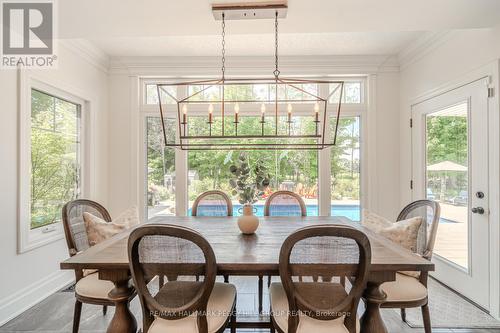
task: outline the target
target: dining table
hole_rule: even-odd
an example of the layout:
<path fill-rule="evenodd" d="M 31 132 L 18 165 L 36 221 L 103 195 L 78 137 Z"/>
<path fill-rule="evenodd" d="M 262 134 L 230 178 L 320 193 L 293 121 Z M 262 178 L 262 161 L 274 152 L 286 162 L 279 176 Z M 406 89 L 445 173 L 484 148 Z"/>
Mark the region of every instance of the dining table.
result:
<path fill-rule="evenodd" d="M 260 223 L 255 234 L 245 235 L 240 232 L 237 223 L 237 217 L 217 217 L 163 216 L 159 215 L 149 219 L 145 224 L 167 224 L 184 226 L 195 230 L 202 234 L 211 245 L 216 256 L 218 275 L 225 276 L 279 276 L 279 254 L 282 243 L 293 232 L 303 227 L 315 225 L 339 225 L 353 227 L 365 233 L 370 241 L 371 251 L 371 262 L 368 280 L 363 296 L 366 302 L 366 308 L 360 320 L 361 333 L 385 333 L 387 330 L 380 312 L 380 306 L 387 297 L 380 287 L 382 283 L 395 280 L 397 271 L 421 271 L 426 272 L 434 270 L 434 264 L 427 260 L 373 232 L 360 224 L 345 217 L 322 217 L 318 216 L 296 217 L 259 217 Z M 137 322 L 130 310 L 129 303 L 130 296 L 135 292 L 131 278 L 127 246 L 128 236 L 133 229 L 128 229 L 60 263 L 61 269 L 77 270 L 90 269 L 98 269 L 99 279 L 112 281 L 115 287 L 109 294 L 109 298 L 115 303 L 116 309 L 107 330 L 108 333 L 137 332 Z M 271 321 L 241 321 L 237 319 L 236 328 L 271 328 Z"/>

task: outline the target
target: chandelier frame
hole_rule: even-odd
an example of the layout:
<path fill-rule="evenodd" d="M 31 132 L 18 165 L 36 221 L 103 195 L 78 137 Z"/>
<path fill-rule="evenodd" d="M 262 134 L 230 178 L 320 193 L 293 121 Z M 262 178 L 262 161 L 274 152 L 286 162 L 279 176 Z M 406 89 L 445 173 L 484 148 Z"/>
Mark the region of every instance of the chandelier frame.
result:
<path fill-rule="evenodd" d="M 173 83 L 161 83 L 157 84 L 158 101 L 164 142 L 165 147 L 179 148 L 183 150 L 253 150 L 257 149 L 280 150 L 319 150 L 336 145 L 344 87 L 344 81 L 334 80 L 323 80 L 280 77 L 278 51 L 278 19 L 280 12 L 276 8 L 275 15 L 275 69 L 272 77 L 250 78 L 226 78 L 225 71 L 225 44 L 225 12 L 221 12 L 222 24 L 222 35 L 221 78 Z M 239 114 L 239 103 L 245 104 L 252 103 L 265 103 L 274 105 L 274 134 L 267 134 L 265 130 L 266 119 L 262 110 L 260 134 L 238 134 Z M 314 134 L 292 134 L 292 103 L 306 103 L 314 103 L 314 117 L 315 129 Z M 256 99 L 244 99 L 240 98 L 228 100 L 225 95 L 226 87 L 234 85 L 268 85 L 270 93 L 270 87 L 274 86 L 274 100 L 268 95 L 268 100 Z M 197 104 L 201 103 L 210 105 L 207 123 L 209 127 L 209 135 L 191 135 L 189 131 L 187 111 L 187 104 Z M 162 98 L 163 92 L 174 100 L 177 105 L 177 142 L 169 143 L 164 118 L 165 113 Z M 339 99 L 337 104 L 335 130 L 332 142 L 326 142 L 327 115 L 329 100 L 339 90 Z M 329 92 L 328 97 L 323 98 L 298 86 L 305 84 L 336 84 L 335 90 Z M 168 91 L 167 87 L 179 86 L 203 85 L 202 89 L 184 98 L 179 99 Z M 234 134 L 226 134 L 225 127 L 227 114 L 226 109 L 228 104 L 235 104 L 234 122 Z M 288 134 L 279 134 L 280 116 L 280 106 L 288 102 L 288 117 L 286 121 L 288 129 Z M 213 115 L 213 104 L 220 104 L 221 132 L 217 134 L 212 135 Z M 220 96 L 218 100 L 198 100 L 197 96 L 214 86 L 219 88 Z M 289 99 L 285 93 L 285 98 L 280 98 L 278 88 L 285 85 L 285 91 L 290 88 L 302 94 L 302 99 Z M 320 118 L 320 109 L 323 114 Z"/>

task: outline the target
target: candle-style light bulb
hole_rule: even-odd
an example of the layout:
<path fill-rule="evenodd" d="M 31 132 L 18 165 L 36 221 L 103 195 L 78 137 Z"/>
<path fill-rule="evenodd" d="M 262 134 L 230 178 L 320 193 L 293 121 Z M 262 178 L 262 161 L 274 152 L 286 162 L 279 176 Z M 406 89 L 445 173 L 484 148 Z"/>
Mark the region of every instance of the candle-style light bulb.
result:
<path fill-rule="evenodd" d="M 288 121 L 291 122 L 292 109 L 292 105 L 289 103 L 287 107 L 288 115 Z"/>
<path fill-rule="evenodd" d="M 212 104 L 209 104 L 208 110 L 209 114 L 209 120 L 208 120 L 211 124 L 212 120 L 212 117 L 214 108 Z"/>
<path fill-rule="evenodd" d="M 182 108 L 183 116 L 183 123 L 186 123 L 187 121 L 187 106 L 185 103 Z"/>
<path fill-rule="evenodd" d="M 265 114 L 266 109 L 265 104 L 262 104 L 261 107 L 261 121 L 264 122 Z"/>
<path fill-rule="evenodd" d="M 235 123 L 239 122 L 238 121 L 239 105 L 237 102 L 234 107 L 235 117 Z"/>
<path fill-rule="evenodd" d="M 318 122 L 319 120 L 319 105 L 317 101 L 314 106 L 315 117 L 315 121 Z"/>

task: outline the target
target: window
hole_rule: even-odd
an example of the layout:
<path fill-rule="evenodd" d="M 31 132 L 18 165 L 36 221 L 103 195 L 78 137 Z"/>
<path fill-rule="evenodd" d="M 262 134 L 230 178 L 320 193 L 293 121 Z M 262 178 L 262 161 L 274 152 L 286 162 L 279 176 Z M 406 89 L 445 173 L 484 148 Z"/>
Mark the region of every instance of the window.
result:
<path fill-rule="evenodd" d="M 149 105 L 158 105 L 159 101 L 158 96 L 157 84 L 145 84 L 145 103 Z M 165 91 L 161 91 L 161 99 L 163 103 L 170 104 L 175 104 L 176 102 L 172 97 L 177 97 L 177 90 L 175 86 L 168 86 L 161 88 Z M 168 90 L 168 93 L 164 92 Z"/>
<path fill-rule="evenodd" d="M 279 190 L 289 190 L 298 194 L 305 200 L 308 215 L 318 216 L 318 151 L 296 150 L 253 150 L 246 152 L 252 166 L 256 160 L 261 160 L 267 168 L 271 177 L 271 183 L 263 198 L 253 206 L 257 209 L 257 215 L 263 216 L 265 199 L 273 192 Z M 231 196 L 232 189 L 229 184 L 231 176 L 229 169 L 239 155 L 238 151 L 217 150 L 213 151 L 194 151 L 188 151 L 188 198 L 190 207 L 198 195 L 209 190 L 221 190 Z M 261 117 L 245 116 L 240 118 L 239 133 L 252 134 L 259 134 L 261 129 L 259 122 Z M 310 122 L 310 117 L 302 117 L 298 116 L 293 118 L 295 126 L 301 127 L 308 126 L 309 132 L 314 132 L 314 123 Z M 200 132 L 200 128 L 206 127 L 206 118 L 201 116 L 190 118 L 191 125 Z M 234 204 L 234 215 L 238 215 L 238 210 L 241 206 L 235 195 L 232 199 Z M 235 130 L 229 122 L 226 130 L 230 133 Z M 286 132 L 287 128 L 281 128 L 282 133 Z M 192 212 L 188 208 L 188 216 Z M 217 126 L 214 131 L 220 130 Z"/>
<path fill-rule="evenodd" d="M 360 221 L 360 116 L 354 117 L 342 117 L 339 122 L 339 126 L 337 134 L 337 145 L 331 151 L 331 216 L 344 216 L 355 221 Z M 335 128 L 336 119 L 333 118 L 330 125 L 332 136 Z"/>
<path fill-rule="evenodd" d="M 344 83 L 344 91 L 342 97 L 342 103 L 351 104 L 359 104 L 364 103 L 364 93 L 363 88 L 364 86 L 361 81 L 357 81 L 351 82 L 348 81 Z M 329 102 L 336 103 L 339 99 L 340 93 L 340 89 L 338 89 L 339 85 L 337 84 L 330 84 L 330 93 L 337 89 L 331 96 Z"/>
<path fill-rule="evenodd" d="M 257 209 L 256 216 L 263 216 L 265 199 L 272 193 L 278 190 L 287 190 L 292 191 L 300 195 L 306 203 L 308 216 L 318 216 L 318 151 L 299 150 L 265 151 L 254 150 L 246 152 L 252 166 L 257 159 L 263 161 L 271 176 L 271 183 L 263 198 L 253 206 Z M 238 156 L 239 151 L 188 151 L 188 168 L 189 208 L 197 196 L 206 191 L 216 189 L 224 192 L 231 196 L 232 189 L 229 184 L 231 176 L 229 168 Z M 242 206 L 238 202 L 237 197 L 233 196 L 234 215 L 240 215 L 238 209 Z M 188 208 L 188 216 L 192 212 Z"/>
<path fill-rule="evenodd" d="M 81 196 L 81 105 L 65 100 L 32 88 L 31 93 L 31 168 L 30 201 L 30 228 L 35 229 L 61 221 L 61 208 L 67 202 Z"/>
<path fill-rule="evenodd" d="M 247 152 L 251 163 L 260 159 L 267 167 L 271 176 L 271 183 L 263 198 L 255 204 L 257 215 L 262 215 L 266 198 L 275 190 L 289 190 L 297 193 L 305 200 L 308 216 L 320 215 L 318 183 L 331 184 L 330 189 L 320 193 L 325 195 L 320 212 L 334 216 L 344 216 L 356 221 L 360 221 L 361 195 L 361 123 L 367 107 L 366 98 L 366 81 L 362 78 L 349 77 L 344 82 L 342 117 L 339 124 L 337 146 L 320 151 L 294 150 L 275 151 L 271 150 L 252 150 Z M 184 151 L 171 148 L 163 148 L 163 135 L 158 111 L 156 83 L 148 79 L 144 81 L 141 111 L 145 121 L 144 131 L 145 183 L 143 196 L 148 218 L 158 215 L 190 215 L 192 205 L 197 196 L 208 190 L 221 190 L 229 195 L 234 205 L 234 215 L 238 215 L 240 205 L 229 184 L 230 175 L 229 168 L 236 159 L 240 151 L 216 150 L 206 151 L 192 150 Z M 276 86 L 240 84 L 226 87 L 225 94 L 226 105 L 224 130 L 227 135 L 236 133 L 234 121 L 234 104 L 231 100 L 252 100 L 256 103 L 240 103 L 238 134 L 259 135 L 262 131 L 260 108 L 264 103 L 267 113 L 275 109 L 266 102 L 275 98 Z M 189 99 L 192 103 L 186 103 L 188 118 L 187 131 L 193 135 L 209 135 L 208 113 L 210 101 L 220 101 L 221 92 L 218 86 L 192 85 L 166 87 L 173 96 L 185 97 L 198 93 Z M 315 134 L 315 124 L 311 121 L 314 105 L 309 94 L 325 97 L 335 89 L 336 85 L 296 84 L 299 89 L 287 88 L 283 85 L 278 86 L 279 99 L 301 100 L 293 103 L 293 123 L 290 128 L 291 133 Z M 164 108 L 168 142 L 174 142 L 178 128 L 175 101 L 165 94 L 162 98 L 168 105 Z M 211 128 L 212 135 L 222 132 L 220 104 L 214 102 L 211 107 L 215 116 Z M 279 111 L 280 117 L 278 133 L 287 134 L 289 130 L 286 120 L 286 106 L 282 106 Z M 330 104 L 330 137 L 334 131 L 336 108 Z M 265 133 L 275 133 L 275 121 L 268 121 L 264 126 Z M 339 91 L 330 96 L 331 104 L 339 100 Z M 332 156 L 329 160 L 319 156 Z M 332 170 L 323 173 L 319 170 Z M 203 100 L 208 103 L 196 102 Z"/>
<path fill-rule="evenodd" d="M 147 182 L 146 196 L 147 208 L 147 217 L 150 218 L 159 215 L 175 215 L 175 150 L 172 148 L 165 148 L 163 144 L 163 134 L 160 117 L 155 116 L 153 117 L 146 117 L 146 138 Z M 172 128 L 173 130 L 167 132 L 169 142 L 175 138 L 175 121 L 170 118 L 165 119 L 167 128 Z"/>

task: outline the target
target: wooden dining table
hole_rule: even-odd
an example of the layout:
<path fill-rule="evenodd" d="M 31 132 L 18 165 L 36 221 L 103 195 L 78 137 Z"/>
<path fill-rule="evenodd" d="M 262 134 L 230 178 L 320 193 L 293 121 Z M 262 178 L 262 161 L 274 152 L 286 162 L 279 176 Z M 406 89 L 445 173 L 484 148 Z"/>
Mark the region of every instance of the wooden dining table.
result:
<path fill-rule="evenodd" d="M 236 217 L 192 217 L 158 216 L 151 219 L 147 223 L 182 225 L 198 231 L 206 238 L 213 248 L 217 262 L 218 275 L 229 276 L 279 276 L 278 260 L 280 248 L 285 238 L 299 228 L 313 225 L 330 224 L 347 225 L 363 231 L 370 240 L 372 254 L 369 278 L 364 294 L 366 301 L 366 309 L 361 319 L 361 333 L 382 333 L 388 332 L 380 313 L 380 305 L 387 297 L 379 287 L 383 282 L 394 281 L 398 271 L 434 271 L 434 264 L 372 232 L 358 223 L 343 217 L 261 217 L 258 229 L 254 235 L 242 235 L 238 229 Z M 115 313 L 108 327 L 107 333 L 137 332 L 137 323 L 129 307 L 129 298 L 135 291 L 130 279 L 129 261 L 127 249 L 127 240 L 131 230 L 127 230 L 62 262 L 61 269 L 98 269 L 100 279 L 112 281 L 116 287 L 108 295 L 116 306 Z M 257 328 L 270 327 L 270 322 L 241 322 L 237 320 L 237 328 Z"/>

